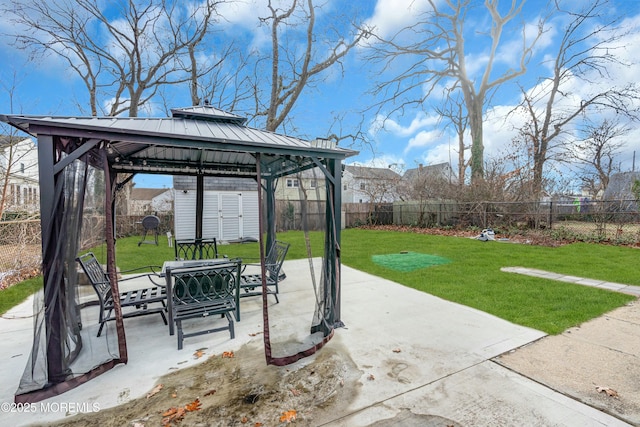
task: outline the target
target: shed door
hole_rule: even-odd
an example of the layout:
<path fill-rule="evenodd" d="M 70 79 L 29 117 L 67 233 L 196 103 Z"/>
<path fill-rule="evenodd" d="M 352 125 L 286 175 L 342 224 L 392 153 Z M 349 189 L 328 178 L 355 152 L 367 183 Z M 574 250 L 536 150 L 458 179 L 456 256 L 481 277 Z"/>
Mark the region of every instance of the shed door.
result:
<path fill-rule="evenodd" d="M 221 193 L 219 197 L 219 205 L 220 217 L 219 219 L 221 240 L 234 240 L 241 237 L 242 221 L 242 197 L 241 193 Z"/>
<path fill-rule="evenodd" d="M 242 237 L 246 238 L 251 237 L 257 239 L 259 238 L 259 209 L 258 196 L 257 192 L 243 192 L 242 204 L 243 220 Z"/>
<path fill-rule="evenodd" d="M 190 191 L 186 192 L 176 191 L 174 209 L 175 213 L 174 220 L 174 230 L 176 240 L 191 239 L 195 239 L 195 222 L 196 200 L 196 191 Z"/>
<path fill-rule="evenodd" d="M 217 192 L 209 191 L 204 191 L 203 212 L 203 239 L 219 238 L 219 198 Z"/>

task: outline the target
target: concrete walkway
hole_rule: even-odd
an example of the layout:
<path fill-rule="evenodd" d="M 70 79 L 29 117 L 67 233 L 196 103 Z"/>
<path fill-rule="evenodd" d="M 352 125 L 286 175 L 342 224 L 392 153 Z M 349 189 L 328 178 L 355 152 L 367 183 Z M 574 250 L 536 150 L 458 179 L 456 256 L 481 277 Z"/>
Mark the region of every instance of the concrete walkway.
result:
<path fill-rule="evenodd" d="M 505 267 L 500 269 L 502 271 L 542 278 L 546 279 L 555 280 L 577 284 L 588 286 L 601 288 L 623 293 L 640 297 L 640 286 L 634 286 L 623 284 L 579 277 L 550 272 L 536 269 L 521 267 Z"/>
<path fill-rule="evenodd" d="M 335 335 L 325 348 L 342 355 L 354 365 L 355 387 L 347 391 L 343 400 L 335 402 L 316 418 L 313 412 L 300 414 L 300 425 L 341 427 L 376 426 L 551 426 L 628 426 L 620 418 L 612 416 L 494 362 L 494 358 L 545 337 L 543 332 L 516 325 L 483 312 L 439 298 L 351 268 L 342 266 L 342 319 L 347 327 L 335 330 Z M 236 324 L 236 338 L 230 341 L 227 333 L 210 334 L 185 340 L 185 349 L 177 351 L 175 337 L 170 337 L 166 326 L 154 316 L 126 319 L 129 362 L 59 396 L 49 399 L 48 403 L 86 403 L 101 410 L 123 404 L 148 393 L 164 374 L 201 363 L 192 356 L 196 350 L 205 348 L 208 355 L 219 355 L 226 351 L 235 351 L 246 345 L 261 346 L 261 314 L 259 298 L 242 300 L 242 321 Z M 284 267 L 288 277 L 281 285 L 280 303 L 269 306 L 273 337 L 288 341 L 300 331 L 307 333 L 315 298 L 310 281 L 308 260 L 286 261 Z M 8 409 L 28 360 L 32 342 L 30 302 L 26 302 L 0 319 L 0 379 L 0 402 Z M 72 412 L 38 410 L 28 413 L 7 410 L 1 417 L 3 425 L 22 426 L 66 419 Z M 318 354 L 286 367 L 269 367 L 275 371 L 291 371 L 311 363 Z M 242 363 L 264 364 L 264 355 Z M 218 425 L 230 425 L 231 420 L 219 420 Z"/>

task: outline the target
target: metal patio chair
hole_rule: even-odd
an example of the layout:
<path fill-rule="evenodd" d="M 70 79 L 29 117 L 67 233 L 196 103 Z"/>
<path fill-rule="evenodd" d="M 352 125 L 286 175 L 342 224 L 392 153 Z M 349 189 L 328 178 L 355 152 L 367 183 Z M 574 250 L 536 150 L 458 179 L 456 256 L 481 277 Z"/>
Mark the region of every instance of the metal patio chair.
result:
<path fill-rule="evenodd" d="M 160 277 L 157 273 L 145 273 L 138 275 L 118 280 L 119 282 L 147 276 L 154 286 L 120 293 L 119 297 L 123 318 L 134 317 L 151 314 L 159 314 L 167 325 L 166 310 L 166 303 L 167 295 L 165 287 L 154 282 L 151 276 Z M 109 276 L 92 252 L 90 252 L 75 259 L 81 266 L 98 297 L 98 301 L 83 304 L 81 308 L 86 306 L 99 304 L 100 308 L 99 315 L 99 322 L 100 326 L 97 334 L 99 338 L 106 322 L 116 319 L 113 314 L 114 302 Z M 149 308 L 150 303 L 159 306 Z M 131 312 L 129 308 L 135 309 Z"/>
<path fill-rule="evenodd" d="M 153 244 L 158 245 L 158 239 L 160 220 L 156 215 L 147 215 L 142 219 L 143 233 L 142 238 L 140 242 L 138 242 L 138 247 L 142 244 Z M 152 233 L 155 240 L 146 240 L 147 234 Z"/>

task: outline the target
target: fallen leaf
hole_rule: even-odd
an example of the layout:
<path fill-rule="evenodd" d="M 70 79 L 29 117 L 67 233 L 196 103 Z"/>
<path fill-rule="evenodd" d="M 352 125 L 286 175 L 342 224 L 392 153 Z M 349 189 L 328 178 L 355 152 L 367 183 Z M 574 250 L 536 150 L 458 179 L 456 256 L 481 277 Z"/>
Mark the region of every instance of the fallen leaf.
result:
<path fill-rule="evenodd" d="M 366 378 L 370 381 L 376 380 L 375 379 L 375 378 L 373 374 L 369 374 L 368 378 Z"/>
<path fill-rule="evenodd" d="M 197 359 L 201 358 L 204 354 L 204 351 L 200 350 L 197 350 L 194 354 L 194 358 Z"/>
<path fill-rule="evenodd" d="M 283 414 L 280 418 L 280 422 L 291 422 L 295 420 L 296 418 L 297 412 L 294 410 L 289 410 L 291 411 L 287 411 L 283 412 Z"/>
<path fill-rule="evenodd" d="M 249 336 L 254 337 L 260 334 L 262 334 L 262 332 L 257 332 L 255 333 L 249 333 Z"/>
<path fill-rule="evenodd" d="M 176 407 L 172 407 L 166 411 L 162 414 L 163 417 L 167 417 L 172 415 L 176 413 L 177 413 L 180 408 Z"/>
<path fill-rule="evenodd" d="M 302 393 L 299 390 L 295 389 L 290 389 L 291 393 L 295 396 L 298 396 Z"/>
<path fill-rule="evenodd" d="M 162 423 L 163 426 L 167 426 L 173 423 L 177 423 L 185 416 L 186 410 L 182 407 L 177 408 L 173 407 L 161 415 L 163 416 Z"/>
<path fill-rule="evenodd" d="M 597 392 L 603 392 L 607 394 L 610 397 L 618 398 L 619 397 L 617 391 L 614 390 L 608 387 L 596 387 Z"/>
<path fill-rule="evenodd" d="M 396 348 L 392 350 L 394 353 L 400 353 L 401 351 L 401 349 L 400 348 Z"/>
<path fill-rule="evenodd" d="M 257 422 L 254 424 L 254 427 L 262 427 L 263 425 L 263 423 Z"/>
<path fill-rule="evenodd" d="M 152 397 L 158 393 L 163 387 L 163 384 L 157 384 L 146 396 L 147 400 L 148 399 Z"/>
<path fill-rule="evenodd" d="M 245 424 L 249 421 L 248 420 L 246 416 L 242 418 L 240 422 L 243 424 Z"/>
<path fill-rule="evenodd" d="M 232 351 L 226 351 L 222 353 L 222 358 L 234 358 L 234 352 Z"/>
<path fill-rule="evenodd" d="M 185 405 L 184 409 L 188 412 L 191 412 L 196 411 L 201 409 L 201 404 L 199 400 L 200 399 L 195 399 L 194 401 L 186 405 Z"/>
<path fill-rule="evenodd" d="M 172 393 L 171 397 L 174 398 L 178 397 L 177 396 L 177 393 L 175 392 L 173 393 Z"/>
<path fill-rule="evenodd" d="M 208 391 L 204 394 L 204 396 L 208 396 L 212 395 L 216 393 L 216 390 L 214 389 L 212 389 Z"/>

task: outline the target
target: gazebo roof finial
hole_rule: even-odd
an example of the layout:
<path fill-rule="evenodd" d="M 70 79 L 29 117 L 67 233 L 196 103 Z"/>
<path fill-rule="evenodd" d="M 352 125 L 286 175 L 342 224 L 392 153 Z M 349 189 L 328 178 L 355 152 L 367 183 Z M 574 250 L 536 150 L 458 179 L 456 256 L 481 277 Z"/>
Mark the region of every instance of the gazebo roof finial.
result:
<path fill-rule="evenodd" d="M 209 100 L 204 100 L 204 105 L 181 108 L 177 108 L 171 109 L 172 117 L 177 118 L 186 118 L 190 119 L 222 122 L 233 123 L 243 125 L 247 120 L 246 118 L 211 106 Z"/>

